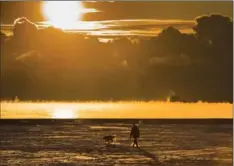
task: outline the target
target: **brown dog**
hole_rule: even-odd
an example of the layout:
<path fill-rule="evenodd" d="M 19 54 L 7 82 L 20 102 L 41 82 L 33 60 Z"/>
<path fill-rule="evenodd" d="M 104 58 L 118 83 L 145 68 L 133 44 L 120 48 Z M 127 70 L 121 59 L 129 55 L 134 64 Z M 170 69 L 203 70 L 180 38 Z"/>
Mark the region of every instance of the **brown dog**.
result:
<path fill-rule="evenodd" d="M 104 139 L 106 144 L 110 144 L 115 142 L 116 138 L 116 136 L 114 135 L 106 135 L 108 136 L 104 136 L 103 139 Z"/>

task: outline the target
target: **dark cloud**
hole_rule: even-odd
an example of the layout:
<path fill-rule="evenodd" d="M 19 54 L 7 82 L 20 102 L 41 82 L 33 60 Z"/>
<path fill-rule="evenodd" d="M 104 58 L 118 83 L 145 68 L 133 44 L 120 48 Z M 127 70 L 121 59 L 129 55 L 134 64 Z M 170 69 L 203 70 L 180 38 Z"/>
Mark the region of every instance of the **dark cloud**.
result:
<path fill-rule="evenodd" d="M 6 34 L 0 31 L 0 43 L 5 42 L 3 41 L 7 38 Z"/>
<path fill-rule="evenodd" d="M 197 100 L 214 101 L 232 101 L 232 69 L 233 65 L 232 60 L 232 21 L 226 17 L 221 15 L 211 15 L 199 17 L 195 21 L 194 28 L 195 34 L 185 34 L 181 32 L 176 28 L 171 26 L 164 28 L 159 34 L 149 38 L 135 37 L 115 37 L 109 42 L 99 42 L 99 38 L 92 36 L 82 35 L 78 33 L 70 33 L 51 27 L 40 29 L 26 18 L 21 18 L 16 20 L 14 26 L 14 34 L 5 41 L 4 39 L 2 57 L 2 75 L 1 84 L 4 88 L 0 95 L 4 99 L 14 98 L 17 95 L 20 99 L 59 100 L 106 100 L 110 99 L 117 100 L 141 100 L 164 99 L 168 96 L 168 91 L 172 89 L 183 99 L 191 101 Z M 150 27 L 154 25 L 149 24 Z"/>
<path fill-rule="evenodd" d="M 19 36 L 21 37 L 23 33 L 26 36 L 32 35 L 38 30 L 37 25 L 33 23 L 26 18 L 24 17 L 20 17 L 22 18 L 19 18 L 14 21 L 14 25 L 13 29 L 14 37 L 18 37 Z"/>
<path fill-rule="evenodd" d="M 191 61 L 189 57 L 190 56 L 188 56 L 184 54 L 179 54 L 181 55 L 176 55 L 160 56 L 155 56 L 151 58 L 149 62 L 151 63 L 149 64 L 155 66 L 159 65 L 163 65 L 178 66 L 187 66 L 191 65 Z"/>

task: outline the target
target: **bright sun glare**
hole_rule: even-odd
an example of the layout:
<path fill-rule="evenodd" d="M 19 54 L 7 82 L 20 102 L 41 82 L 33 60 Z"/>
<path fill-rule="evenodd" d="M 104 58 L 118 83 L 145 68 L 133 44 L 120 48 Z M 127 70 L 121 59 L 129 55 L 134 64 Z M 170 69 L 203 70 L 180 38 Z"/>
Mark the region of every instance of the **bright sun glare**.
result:
<path fill-rule="evenodd" d="M 75 118 L 75 115 L 73 110 L 67 109 L 57 109 L 53 111 L 52 114 L 52 118 L 59 119 L 71 119 Z"/>
<path fill-rule="evenodd" d="M 77 23 L 80 19 L 82 14 L 84 11 L 84 7 L 83 7 L 81 2 L 77 1 L 45 1 L 43 4 L 43 12 L 46 18 L 49 22 L 52 25 L 57 28 L 66 29 L 71 29 L 75 27 L 76 27 Z"/>

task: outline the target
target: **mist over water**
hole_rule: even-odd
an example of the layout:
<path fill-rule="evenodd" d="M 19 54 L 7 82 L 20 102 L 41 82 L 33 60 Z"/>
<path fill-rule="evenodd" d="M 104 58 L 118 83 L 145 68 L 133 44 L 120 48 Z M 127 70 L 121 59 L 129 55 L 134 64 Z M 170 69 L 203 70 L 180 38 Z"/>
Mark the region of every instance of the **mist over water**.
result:
<path fill-rule="evenodd" d="M 161 102 L 153 101 L 151 102 L 132 101 L 128 102 L 64 102 L 1 102 L 1 118 L 4 119 L 12 118 L 13 119 L 17 118 L 21 119 L 28 118 L 44 118 L 48 119 L 53 118 L 57 119 L 68 118 L 74 119 L 81 118 L 151 118 L 193 118 L 232 118 L 232 104 L 228 103 L 209 103 L 197 102 L 199 103 Z"/>

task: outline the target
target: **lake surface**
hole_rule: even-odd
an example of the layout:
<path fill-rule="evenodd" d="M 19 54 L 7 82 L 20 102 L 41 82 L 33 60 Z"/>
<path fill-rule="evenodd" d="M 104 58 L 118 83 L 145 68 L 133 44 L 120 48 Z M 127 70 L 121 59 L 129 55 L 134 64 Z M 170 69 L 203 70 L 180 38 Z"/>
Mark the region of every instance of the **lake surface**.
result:
<path fill-rule="evenodd" d="M 57 119 L 68 118 L 74 119 L 81 118 L 151 118 L 149 119 L 158 118 L 156 119 L 165 118 L 219 118 L 232 118 L 232 104 L 228 103 L 186 103 L 154 102 L 145 102 L 134 101 L 130 102 L 69 102 L 71 103 L 65 102 L 1 102 L 1 119 L 15 119 L 19 118 L 25 119 L 36 118 L 49 119 L 53 118 Z"/>

